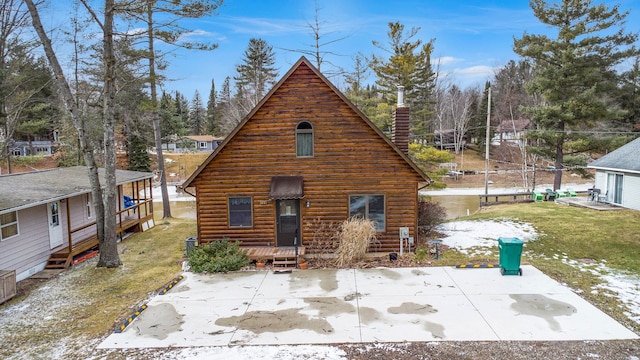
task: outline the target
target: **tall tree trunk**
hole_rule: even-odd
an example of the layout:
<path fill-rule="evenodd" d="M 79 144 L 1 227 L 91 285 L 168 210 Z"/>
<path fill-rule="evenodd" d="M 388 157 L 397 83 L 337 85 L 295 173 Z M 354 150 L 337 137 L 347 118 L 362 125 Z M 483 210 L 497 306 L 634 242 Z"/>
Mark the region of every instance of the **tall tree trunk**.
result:
<path fill-rule="evenodd" d="M 81 115 L 81 111 L 74 99 L 73 94 L 64 74 L 61 66 L 53 49 L 52 44 L 45 31 L 42 25 L 37 8 L 32 0 L 23 0 L 28 8 L 32 21 L 32 25 L 42 43 L 45 53 L 55 75 L 57 86 L 59 91 L 58 95 L 61 99 L 78 133 L 78 138 L 84 159 L 88 167 L 88 174 L 91 186 L 96 216 L 97 235 L 101 243 L 105 237 L 105 208 L 102 199 L 102 191 L 98 174 L 98 169 L 93 154 L 93 148 L 89 140 L 86 132 L 84 119 Z M 115 233 L 115 226 L 113 229 Z M 113 240 L 115 243 L 115 236 Z"/>
<path fill-rule="evenodd" d="M 149 49 L 149 82 L 151 94 L 152 112 L 152 121 L 154 133 L 158 167 L 158 171 L 160 178 L 160 184 L 162 197 L 163 211 L 163 219 L 172 218 L 169 200 L 162 148 L 162 141 L 160 127 L 160 121 L 158 113 L 157 86 L 157 82 L 155 70 L 154 30 L 153 25 L 153 10 L 154 0 L 148 0 L 147 5 L 148 42 Z"/>
<path fill-rule="evenodd" d="M 565 129 L 565 125 L 562 121 L 558 128 L 558 135 L 555 146 L 556 148 L 555 170 L 554 183 L 554 191 L 560 189 L 562 183 L 563 163 L 564 154 L 563 149 L 563 145 L 565 141 L 565 137 L 564 133 Z"/>
<path fill-rule="evenodd" d="M 103 31 L 103 59 L 105 68 L 104 77 L 104 98 L 103 121 L 105 129 L 104 136 L 105 166 L 105 181 L 104 200 L 105 208 L 104 221 L 105 225 L 104 238 L 100 239 L 100 256 L 97 267 L 118 267 L 122 264 L 117 251 L 116 228 L 116 178 L 115 174 L 116 166 L 115 136 L 114 132 L 115 124 L 115 102 L 116 90 L 115 86 L 116 74 L 116 62 L 114 54 L 113 43 L 114 0 L 105 0 L 105 5 Z"/>

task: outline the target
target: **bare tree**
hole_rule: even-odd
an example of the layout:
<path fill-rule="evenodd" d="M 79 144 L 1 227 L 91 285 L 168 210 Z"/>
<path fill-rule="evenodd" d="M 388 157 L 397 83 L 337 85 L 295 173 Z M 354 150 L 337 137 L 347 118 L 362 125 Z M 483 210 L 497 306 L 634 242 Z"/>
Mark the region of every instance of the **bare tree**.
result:
<path fill-rule="evenodd" d="M 22 6 L 21 0 L 1 0 L 0 3 L 0 125 L 4 125 L 0 130 L 0 144 L 4 144 L 0 149 L 4 148 L 7 159 L 8 172 L 11 173 L 11 167 L 10 144 L 17 120 L 17 115 L 25 105 L 25 101 L 20 101 L 12 107 L 9 103 L 8 98 L 13 91 L 12 87 L 9 83 L 9 77 L 12 72 L 8 68 L 12 50 L 19 46 L 23 41 L 21 38 L 21 29 L 28 25 L 28 13 Z"/>
<path fill-rule="evenodd" d="M 115 213 L 116 209 L 115 196 L 116 191 L 115 166 L 114 121 L 115 77 L 115 58 L 113 54 L 113 26 L 114 0 L 105 0 L 104 15 L 104 22 L 100 21 L 93 10 L 87 4 L 84 0 L 82 2 L 103 31 L 104 91 L 104 107 L 103 111 L 104 131 L 105 173 L 105 192 L 102 191 L 93 149 L 87 135 L 85 119 L 81 116 L 82 112 L 74 98 L 69 84 L 48 36 L 42 24 L 37 7 L 32 0 L 23 0 L 29 9 L 34 29 L 40 39 L 46 55 L 56 77 L 60 97 L 76 128 L 84 158 L 89 168 L 89 177 L 95 202 L 97 234 L 99 239 L 100 257 L 97 267 L 116 267 L 122 265 L 117 252 Z"/>
<path fill-rule="evenodd" d="M 162 79 L 157 72 L 159 66 L 158 61 L 162 59 L 163 55 L 155 46 L 157 42 L 187 49 L 210 50 L 217 48 L 217 44 L 190 42 L 183 37 L 189 30 L 179 25 L 181 19 L 191 19 L 209 16 L 222 4 L 222 0 L 186 0 L 182 1 L 164 0 L 134 0 L 119 2 L 119 12 L 129 20 L 142 22 L 145 26 L 145 31 L 136 35 L 145 37 L 146 43 L 145 56 L 148 60 L 148 82 L 151 94 L 151 114 L 154 132 L 156 150 L 163 204 L 163 218 L 172 218 L 171 214 L 162 149 L 162 135 L 160 129 L 159 105 L 157 88 Z M 155 15 L 159 15 L 162 20 L 157 20 Z"/>
<path fill-rule="evenodd" d="M 330 45 L 348 38 L 348 36 L 333 37 L 339 33 L 336 31 L 324 32 L 324 28 L 328 27 L 328 22 L 320 20 L 320 8 L 317 0 L 314 0 L 314 17 L 312 21 L 306 20 L 306 26 L 310 31 L 313 38 L 313 44 L 309 46 L 311 49 L 282 49 L 284 50 L 303 54 L 315 60 L 316 67 L 321 70 L 323 64 L 326 63 L 337 68 L 331 61 L 326 58 L 328 55 L 335 56 L 343 56 L 338 53 L 327 49 Z M 323 73 L 328 77 L 334 76 L 342 73 L 342 69 L 336 69 L 338 70 L 326 71 Z"/>

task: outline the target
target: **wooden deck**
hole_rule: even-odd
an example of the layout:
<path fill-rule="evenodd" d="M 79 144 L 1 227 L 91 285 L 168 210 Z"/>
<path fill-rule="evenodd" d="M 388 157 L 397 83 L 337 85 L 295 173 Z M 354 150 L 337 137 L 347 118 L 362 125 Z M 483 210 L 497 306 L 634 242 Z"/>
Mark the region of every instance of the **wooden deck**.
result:
<path fill-rule="evenodd" d="M 295 257 L 295 249 L 292 247 L 251 247 L 249 248 L 245 248 L 247 251 L 247 257 L 251 260 L 257 260 L 261 259 L 266 260 L 271 260 L 277 257 Z M 305 247 L 301 245 L 298 249 L 298 256 L 305 256 Z"/>
<path fill-rule="evenodd" d="M 51 254 L 49 259 L 44 269 L 65 269 L 73 265 L 74 258 L 79 255 L 90 250 L 98 248 L 98 240 L 97 233 L 88 237 L 75 242 L 71 246 L 71 251 L 68 246 Z M 126 218 L 117 224 L 116 235 L 122 240 L 122 234 L 128 231 L 138 232 L 142 231 L 141 224 L 153 216 L 149 215 L 139 219 L 135 218 Z M 72 233 L 94 225 L 95 225 L 95 222 L 70 231 Z"/>
<path fill-rule="evenodd" d="M 255 247 L 245 248 L 247 251 L 247 257 L 251 260 L 258 260 L 271 261 L 271 265 L 274 271 L 288 271 L 297 268 L 299 261 L 305 254 L 305 247 L 301 245 L 298 249 L 297 259 L 296 256 L 295 247 Z"/>

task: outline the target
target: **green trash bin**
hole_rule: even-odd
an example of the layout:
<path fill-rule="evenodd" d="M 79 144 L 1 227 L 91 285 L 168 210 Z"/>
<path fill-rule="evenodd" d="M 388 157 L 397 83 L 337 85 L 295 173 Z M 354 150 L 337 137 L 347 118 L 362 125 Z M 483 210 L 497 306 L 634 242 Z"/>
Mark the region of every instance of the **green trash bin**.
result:
<path fill-rule="evenodd" d="M 532 200 L 535 202 L 542 202 L 544 199 L 544 195 L 542 192 L 535 190 L 532 193 Z"/>
<path fill-rule="evenodd" d="M 499 252 L 501 271 L 500 269 L 502 275 L 518 275 L 522 276 L 522 270 L 520 265 L 523 243 L 519 238 L 501 238 L 498 239 L 499 248 Z"/>

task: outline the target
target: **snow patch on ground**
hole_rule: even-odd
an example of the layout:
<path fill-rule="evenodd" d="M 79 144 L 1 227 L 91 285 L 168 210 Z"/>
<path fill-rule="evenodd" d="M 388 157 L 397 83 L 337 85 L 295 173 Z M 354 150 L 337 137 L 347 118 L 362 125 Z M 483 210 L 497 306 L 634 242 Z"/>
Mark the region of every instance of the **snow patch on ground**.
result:
<path fill-rule="evenodd" d="M 640 277 L 636 274 L 627 273 L 611 268 L 606 265 L 606 261 L 594 262 L 588 262 L 573 260 L 563 255 L 561 261 L 566 264 L 577 268 L 581 271 L 590 273 L 601 279 L 602 283 L 597 285 L 592 288 L 591 293 L 595 294 L 603 292 L 606 296 L 616 297 L 620 302 L 626 316 L 633 322 L 640 324 Z"/>
<path fill-rule="evenodd" d="M 490 248 L 488 252 L 497 249 L 498 243 L 498 238 L 518 238 L 524 242 L 535 240 L 538 236 L 537 232 L 529 223 L 520 223 L 509 220 L 494 221 L 480 220 L 467 220 L 463 221 L 455 221 L 442 224 L 438 227 L 438 231 L 448 236 L 442 238 L 443 244 L 456 249 L 460 252 L 466 254 L 473 248 L 483 247 Z"/>

